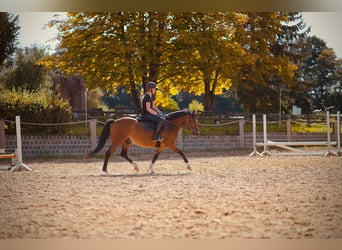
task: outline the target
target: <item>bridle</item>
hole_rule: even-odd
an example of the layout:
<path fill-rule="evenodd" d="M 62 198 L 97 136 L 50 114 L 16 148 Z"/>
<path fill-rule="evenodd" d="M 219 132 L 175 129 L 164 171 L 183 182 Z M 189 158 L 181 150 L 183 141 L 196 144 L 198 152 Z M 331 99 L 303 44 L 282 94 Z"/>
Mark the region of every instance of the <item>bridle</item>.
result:
<path fill-rule="evenodd" d="M 189 123 L 187 127 L 187 129 L 189 129 L 191 131 L 192 135 L 199 135 L 199 130 L 198 125 L 196 121 L 195 115 L 193 114 L 189 114 Z"/>

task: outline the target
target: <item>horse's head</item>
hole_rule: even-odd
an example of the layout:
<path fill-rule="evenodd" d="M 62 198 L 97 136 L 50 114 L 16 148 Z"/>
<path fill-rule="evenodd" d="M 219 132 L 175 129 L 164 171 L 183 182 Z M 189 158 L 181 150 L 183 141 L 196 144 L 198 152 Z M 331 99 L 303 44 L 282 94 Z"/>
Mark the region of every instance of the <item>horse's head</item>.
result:
<path fill-rule="evenodd" d="M 166 114 L 166 119 L 180 128 L 182 126 L 186 126 L 189 131 L 195 136 L 199 135 L 199 131 L 197 117 L 197 112 L 195 111 L 174 111 L 176 112 L 172 112 L 167 115 Z"/>
<path fill-rule="evenodd" d="M 188 116 L 188 118 L 185 125 L 191 132 L 193 136 L 198 136 L 200 134 L 198 126 L 197 113 L 197 111 L 191 111 Z"/>

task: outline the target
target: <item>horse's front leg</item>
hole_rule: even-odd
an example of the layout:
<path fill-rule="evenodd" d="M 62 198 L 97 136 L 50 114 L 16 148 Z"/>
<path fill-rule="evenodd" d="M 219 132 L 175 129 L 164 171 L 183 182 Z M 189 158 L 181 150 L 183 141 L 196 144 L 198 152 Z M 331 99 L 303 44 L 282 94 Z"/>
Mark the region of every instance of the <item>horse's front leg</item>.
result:
<path fill-rule="evenodd" d="M 183 151 L 179 149 L 176 145 L 173 145 L 169 147 L 169 149 L 177 153 L 181 156 L 182 156 L 183 159 L 186 164 L 188 170 L 191 170 L 191 166 Z"/>
<path fill-rule="evenodd" d="M 153 173 L 154 175 L 154 170 L 153 168 L 154 164 L 158 158 L 158 157 L 160 154 L 164 149 L 165 148 L 158 148 L 155 153 L 153 157 L 152 161 L 149 168 L 152 175 Z"/>

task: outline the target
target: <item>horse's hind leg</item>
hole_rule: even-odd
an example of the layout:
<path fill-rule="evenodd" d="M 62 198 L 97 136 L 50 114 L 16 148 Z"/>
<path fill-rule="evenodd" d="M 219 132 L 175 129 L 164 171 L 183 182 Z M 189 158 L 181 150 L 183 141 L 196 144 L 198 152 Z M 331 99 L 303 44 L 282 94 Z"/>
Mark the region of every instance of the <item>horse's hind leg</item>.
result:
<path fill-rule="evenodd" d="M 138 165 L 130 158 L 128 156 L 128 150 L 130 146 L 130 143 L 128 142 L 126 142 L 122 144 L 121 156 L 123 157 L 134 166 L 134 169 L 137 173 L 139 170 Z"/>
<path fill-rule="evenodd" d="M 154 164 L 158 158 L 158 157 L 163 150 L 165 149 L 163 148 L 157 148 L 157 149 L 154 155 L 151 163 L 149 168 L 150 168 L 151 175 L 152 174 L 154 174 L 154 170 L 153 168 Z"/>
<path fill-rule="evenodd" d="M 106 175 L 108 173 L 107 168 L 108 163 L 109 159 L 116 150 L 118 146 L 116 145 L 111 145 L 107 151 L 105 155 L 105 157 L 103 167 L 103 171 Z"/>

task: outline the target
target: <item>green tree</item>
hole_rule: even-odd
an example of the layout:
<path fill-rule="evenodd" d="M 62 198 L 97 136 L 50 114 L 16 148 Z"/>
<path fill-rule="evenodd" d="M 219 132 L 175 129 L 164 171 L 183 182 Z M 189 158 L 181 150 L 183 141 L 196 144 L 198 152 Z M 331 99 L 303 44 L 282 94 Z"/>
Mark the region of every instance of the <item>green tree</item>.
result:
<path fill-rule="evenodd" d="M 49 87 L 48 84 L 49 83 L 48 76 L 46 69 L 42 66 L 37 64 L 37 61 L 45 55 L 43 50 L 36 47 L 31 48 L 17 49 L 16 55 L 11 66 L 2 71 L 0 75 L 0 79 L 6 89 L 25 89 L 29 91 L 34 91 L 45 87 Z"/>
<path fill-rule="evenodd" d="M 297 97 L 297 101 L 299 104 L 306 104 L 304 107 L 305 112 L 310 112 L 314 109 L 321 109 L 321 102 L 324 101 L 329 105 L 336 105 L 336 96 L 334 97 L 335 92 L 334 87 L 338 87 L 340 85 L 342 76 L 342 60 L 337 58 L 333 50 L 327 47 L 326 43 L 321 39 L 315 36 L 311 36 L 301 42 L 303 50 L 307 55 L 306 57 L 300 65 L 297 73 L 298 77 L 302 83 L 301 91 L 302 95 Z M 308 101 L 303 103 L 303 98 Z"/>
<path fill-rule="evenodd" d="M 310 113 L 312 109 L 312 97 L 310 92 L 313 87 L 313 81 L 309 79 L 306 75 L 305 70 L 306 60 L 310 55 L 312 50 L 311 45 L 307 43 L 307 38 L 301 38 L 296 42 L 297 46 L 296 53 L 303 56 L 301 60 L 296 61 L 297 70 L 296 70 L 294 75 L 293 84 L 290 88 L 288 92 L 288 96 L 290 99 L 289 105 L 295 105 L 301 107 L 303 113 Z"/>
<path fill-rule="evenodd" d="M 7 59 L 14 53 L 17 45 L 18 32 L 20 28 L 19 29 L 18 22 L 18 17 L 17 15 L 13 15 L 6 12 L 0 12 L 0 66 L 0 70 L 6 60 Z"/>
<path fill-rule="evenodd" d="M 234 80 L 234 84 L 236 87 L 238 97 L 246 112 L 274 112 L 278 110 L 279 106 L 279 98 L 280 92 L 286 90 L 291 86 L 294 73 L 297 67 L 294 63 L 295 54 L 291 52 L 290 47 L 296 40 L 305 35 L 307 31 L 303 31 L 305 26 L 302 21 L 302 17 L 295 13 L 271 12 L 273 13 L 247 13 L 248 17 L 248 21 L 245 26 L 238 39 L 245 49 L 251 59 L 250 63 L 243 65 L 237 76 Z"/>

